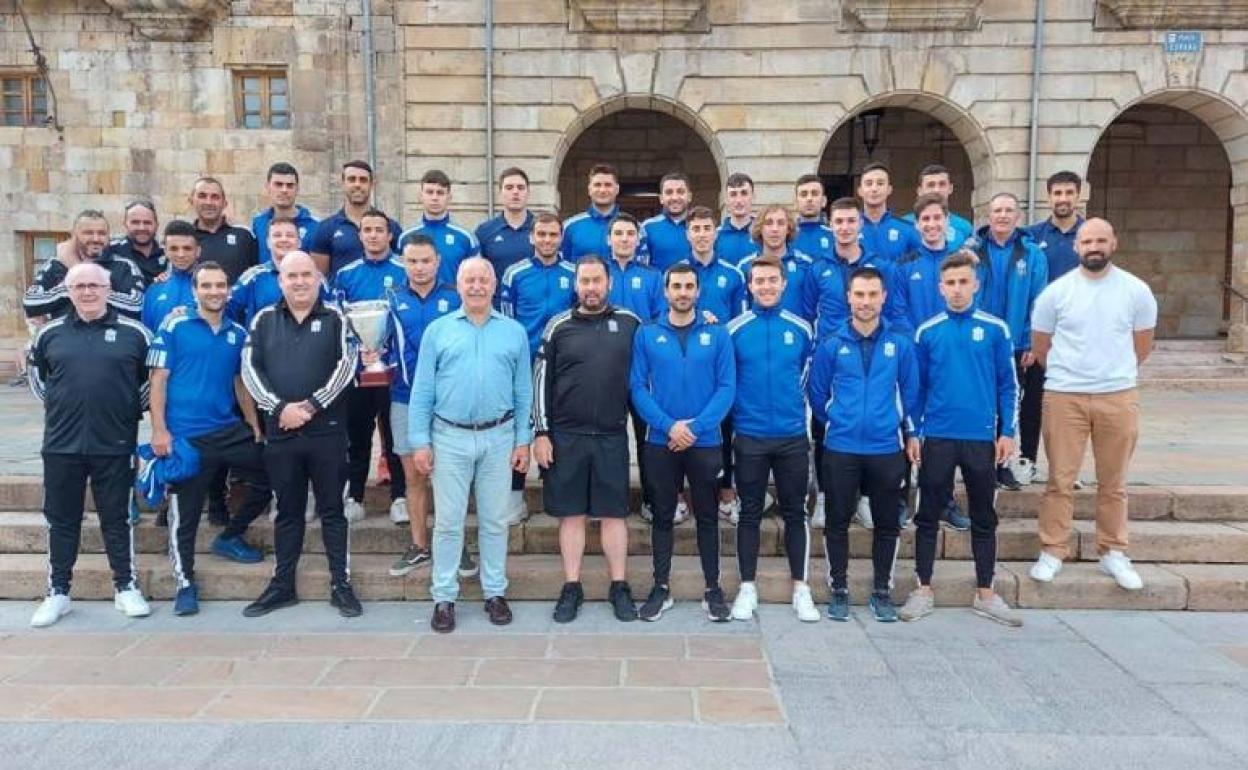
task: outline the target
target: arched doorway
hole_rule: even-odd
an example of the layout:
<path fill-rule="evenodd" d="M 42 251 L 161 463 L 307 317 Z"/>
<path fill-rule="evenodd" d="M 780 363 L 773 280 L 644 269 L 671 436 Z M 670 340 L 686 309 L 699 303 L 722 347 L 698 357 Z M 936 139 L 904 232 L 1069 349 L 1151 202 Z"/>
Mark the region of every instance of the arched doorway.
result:
<path fill-rule="evenodd" d="M 661 176 L 678 169 L 690 177 L 694 203 L 717 209 L 721 181 L 719 165 L 706 139 L 689 124 L 666 112 L 652 109 L 624 108 L 584 123 L 579 134 L 575 134 L 576 126 L 570 131 L 571 138 L 558 169 L 559 209 L 565 217 L 587 208 L 589 204 L 586 188 L 589 169 L 596 163 L 610 163 L 619 170 L 621 187 L 620 204 L 622 209 L 643 219 L 659 212 L 658 186 Z"/>
<path fill-rule="evenodd" d="M 1221 139 L 1208 125 L 1187 110 L 1163 104 L 1137 104 L 1124 111 L 1104 130 L 1092 154 L 1087 174 L 1090 191 L 1086 213 L 1109 220 L 1118 232 L 1119 250 L 1115 262 L 1149 283 L 1157 298 L 1159 308 L 1158 337 L 1212 338 L 1226 332 L 1232 299 L 1224 284 L 1232 279 L 1233 212 L 1231 206 L 1232 169 Z"/>

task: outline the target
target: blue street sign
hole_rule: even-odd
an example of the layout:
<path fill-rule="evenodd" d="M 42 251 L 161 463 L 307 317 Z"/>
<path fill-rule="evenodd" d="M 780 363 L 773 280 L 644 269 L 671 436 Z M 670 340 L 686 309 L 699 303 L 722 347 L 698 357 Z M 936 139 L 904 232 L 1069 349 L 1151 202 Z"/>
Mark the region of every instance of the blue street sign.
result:
<path fill-rule="evenodd" d="M 1198 53 L 1203 47 L 1203 33 L 1199 31 L 1166 32 L 1163 42 L 1163 52 L 1168 54 L 1173 53 Z"/>

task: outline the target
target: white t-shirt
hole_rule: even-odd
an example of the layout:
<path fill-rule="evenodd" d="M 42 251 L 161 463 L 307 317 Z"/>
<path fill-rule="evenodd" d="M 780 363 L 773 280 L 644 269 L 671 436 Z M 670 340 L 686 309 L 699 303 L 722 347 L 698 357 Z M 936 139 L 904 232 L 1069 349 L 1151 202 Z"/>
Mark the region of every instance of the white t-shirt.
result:
<path fill-rule="evenodd" d="M 1032 329 L 1054 335 L 1046 366 L 1046 390 L 1073 393 L 1111 393 L 1135 387 L 1138 371 L 1133 342 L 1133 332 L 1154 329 L 1157 319 L 1157 303 L 1148 285 L 1137 277 L 1111 264 L 1103 278 L 1088 279 L 1079 268 L 1072 270 L 1045 288 L 1036 301 L 1033 312 Z"/>

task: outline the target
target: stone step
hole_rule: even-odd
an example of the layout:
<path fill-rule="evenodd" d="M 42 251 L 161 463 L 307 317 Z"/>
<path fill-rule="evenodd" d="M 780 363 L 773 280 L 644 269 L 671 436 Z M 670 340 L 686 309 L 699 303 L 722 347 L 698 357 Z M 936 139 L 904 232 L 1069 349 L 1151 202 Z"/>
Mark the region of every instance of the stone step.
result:
<path fill-rule="evenodd" d="M 1177 351 L 1190 352 L 1217 352 L 1226 350 L 1226 340 L 1222 338 L 1194 338 L 1190 339 L 1174 338 L 1154 340 L 1154 352 L 1173 352 Z"/>
<path fill-rule="evenodd" d="M 1027 576 L 1028 562 L 1002 562 L 996 571 L 995 588 L 1008 602 L 1021 608 L 1203 610 L 1248 610 L 1248 565 L 1137 565 L 1146 587 L 1139 592 L 1125 592 L 1091 563 L 1069 563 L 1053 584 L 1037 584 Z M 206 559 L 196 570 L 203 600 L 250 600 L 260 594 L 271 576 L 271 562 L 254 565 L 241 565 Z M 428 600 L 428 575 L 425 571 L 401 580 L 386 575 L 387 557 L 367 554 L 351 558 L 352 581 L 363 600 Z M 521 555 L 508 558 L 509 597 L 518 600 L 555 601 L 564 579 L 558 557 L 551 555 Z M 46 563 L 41 555 L 9 555 L 0 560 L 0 599 L 37 599 L 45 593 Z M 936 602 L 943 606 L 967 606 L 974 588 L 973 564 L 965 561 L 938 562 L 935 573 Z M 106 599 L 112 596 L 111 575 L 103 555 L 85 553 L 76 565 L 73 595 L 79 599 Z M 762 557 L 756 580 L 762 601 L 787 604 L 792 590 L 786 561 L 780 557 Z M 674 558 L 671 589 L 678 600 L 700 600 L 704 586 L 697 557 L 683 556 Z M 139 582 L 146 595 L 157 600 L 170 599 L 176 590 L 167 565 L 144 557 L 138 565 Z M 323 561 L 313 555 L 302 560 L 297 587 L 304 601 L 323 601 L 328 591 L 328 576 Z M 584 580 L 587 599 L 597 601 L 606 597 L 607 582 L 603 562 L 596 556 L 587 559 Z M 639 601 L 650 587 L 650 560 L 642 555 L 629 558 L 628 576 Z M 851 591 L 856 603 L 864 602 L 870 588 L 870 562 L 856 559 L 850 563 Z M 903 559 L 896 564 L 894 598 L 900 603 L 912 589 L 912 563 Z M 721 559 L 722 585 L 730 598 L 739 584 L 733 559 Z M 469 602 L 482 598 L 478 581 L 462 580 L 462 598 Z M 821 578 L 812 574 L 811 584 L 817 601 L 826 602 L 827 589 Z"/>
<path fill-rule="evenodd" d="M 1248 366 L 1226 363 L 1196 364 L 1179 363 L 1160 363 L 1153 365 L 1146 365 L 1141 369 L 1140 376 L 1141 380 L 1187 379 L 1241 379 L 1248 375 Z"/>
<path fill-rule="evenodd" d="M 1225 365 L 1242 365 L 1244 361 L 1243 354 L 1229 353 L 1222 351 L 1155 351 L 1140 368 L 1141 375 L 1146 375 L 1153 367 L 1162 366 L 1191 365 L 1196 366 Z"/>
<path fill-rule="evenodd" d="M 1220 378 L 1194 378 L 1182 379 L 1166 378 L 1156 379 L 1142 378 L 1137 382 L 1140 388 L 1150 391 L 1201 392 L 1213 391 L 1240 392 L 1248 391 L 1248 372 L 1244 376 Z"/>

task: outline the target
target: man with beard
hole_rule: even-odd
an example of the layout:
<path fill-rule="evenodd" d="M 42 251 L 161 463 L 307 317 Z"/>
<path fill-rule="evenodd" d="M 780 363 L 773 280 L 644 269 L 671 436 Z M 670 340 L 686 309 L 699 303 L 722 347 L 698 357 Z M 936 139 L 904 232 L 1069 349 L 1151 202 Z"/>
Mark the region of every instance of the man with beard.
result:
<path fill-rule="evenodd" d="M 564 234 L 560 253 L 565 260 L 574 263 L 583 255 L 592 253 L 608 260 L 612 252 L 608 241 L 609 227 L 620 211 L 617 201 L 619 193 L 619 173 L 614 166 L 607 164 L 595 164 L 589 171 L 587 189 L 590 205 L 586 211 L 566 219 L 563 223 Z"/>
<path fill-rule="evenodd" d="M 105 252 L 114 257 L 123 257 L 134 263 L 142 273 L 145 287 L 149 285 L 166 270 L 167 262 L 161 244 L 156 240 L 157 226 L 157 217 L 154 204 L 147 200 L 142 199 L 129 202 L 123 210 L 123 225 L 126 235 L 122 238 L 112 240 Z"/>
<path fill-rule="evenodd" d="M 68 271 L 79 263 L 92 262 L 103 268 L 108 275 L 107 304 L 123 315 L 136 320 L 140 317 L 143 303 L 143 276 L 137 265 L 125 258 L 114 256 L 106 250 L 108 243 L 108 222 L 101 211 L 88 209 L 81 212 L 75 217 L 72 234 L 72 248 L 62 253 L 58 248 L 58 257 L 48 262 L 38 271 L 23 298 L 23 305 L 26 316 L 33 319 L 42 317 L 59 318 L 71 310 L 71 298 L 65 282 Z"/>
<path fill-rule="evenodd" d="M 265 192 L 271 204 L 268 208 L 256 214 L 252 220 L 252 232 L 258 243 L 260 265 L 271 261 L 271 252 L 268 246 L 268 229 L 273 220 L 278 218 L 291 219 L 296 225 L 300 242 L 299 249 L 307 248 L 318 224 L 317 220 L 306 207 L 296 204 L 299 188 L 299 174 L 294 166 L 284 161 L 270 165 L 266 177 Z"/>
<path fill-rule="evenodd" d="M 889 211 L 888 200 L 893 190 L 890 179 L 891 173 L 887 166 L 881 163 L 871 163 L 864 168 L 859 179 L 858 196 L 863 202 L 862 238 L 868 251 L 892 263 L 918 245 L 919 239 L 914 227 Z"/>
<path fill-rule="evenodd" d="M 742 260 L 758 251 L 758 244 L 753 240 L 752 231 L 754 222 L 753 209 L 753 180 L 746 174 L 738 172 L 730 174 L 725 185 L 724 202 L 727 214 L 722 220 L 716 237 L 714 249 L 716 258 L 734 266 L 739 266 Z"/>
<path fill-rule="evenodd" d="M 683 172 L 670 172 L 660 179 L 659 201 L 662 207 L 661 213 L 644 221 L 641 227 L 641 239 L 646 246 L 647 264 L 662 272 L 675 263 L 690 258 L 690 245 L 686 232 L 687 222 L 686 216 L 690 207 L 692 196 L 688 177 Z"/>
<path fill-rule="evenodd" d="M 222 183 L 211 177 L 201 177 L 193 185 L 189 200 L 195 215 L 194 224 L 200 244 L 200 260 L 217 262 L 225 270 L 231 284 L 237 281 L 244 271 L 258 263 L 258 247 L 254 236 L 245 228 L 233 226 L 226 221 L 225 213 L 228 203 Z"/>
<path fill-rule="evenodd" d="M 825 211 L 827 200 L 822 179 L 816 174 L 806 174 L 799 177 L 795 185 L 795 207 L 797 214 L 797 231 L 793 243 L 796 250 L 804 254 L 816 263 L 831 256 L 835 241 L 834 234 L 828 226 Z"/>
<path fill-rule="evenodd" d="M 194 307 L 195 303 L 192 274 L 199 257 L 200 249 L 194 226 L 182 220 L 173 220 L 164 228 L 165 250 L 170 268 L 165 270 L 160 281 L 150 286 L 145 294 L 141 318 L 144 325 L 155 334 L 169 314 L 179 309 Z"/>
<path fill-rule="evenodd" d="M 330 279 L 346 264 L 363 257 L 364 251 L 359 232 L 360 218 L 371 206 L 372 193 L 375 181 L 372 167 L 364 160 L 351 160 L 343 164 L 341 176 L 344 198 L 343 207 L 338 211 L 318 224 L 308 247 L 310 254 L 323 276 Z M 391 220 L 389 228 L 391 235 L 391 249 L 397 251 L 401 229 L 398 223 Z"/>
<path fill-rule="evenodd" d="M 528 207 L 530 190 L 528 174 L 520 167 L 508 167 L 500 173 L 498 181 L 498 196 L 502 212 L 493 218 L 481 222 L 475 230 L 475 237 L 482 256 L 489 260 L 497 276 L 503 276 L 512 265 L 524 261 L 533 254 L 531 235 L 534 227 L 535 215 Z M 500 277 L 500 293 L 503 291 Z M 501 301 L 496 297 L 496 305 Z"/>
<path fill-rule="evenodd" d="M 1139 398 L 1136 386 L 1138 367 L 1151 352 L 1158 306 L 1147 284 L 1110 262 L 1118 246 L 1111 224 L 1095 217 L 1079 227 L 1076 243 L 1080 266 L 1052 283 L 1037 300 L 1032 326 L 1033 347 L 1037 360 L 1046 367 L 1043 432 L 1049 475 L 1038 519 L 1042 552 L 1029 574 L 1039 582 L 1051 582 L 1060 570 L 1065 557 L 1073 510 L 1072 490 L 1090 437 L 1097 479 L 1096 541 L 1100 568 L 1126 590 L 1139 590 L 1144 584 L 1127 557 L 1127 513 L 1126 472 L 1138 435 Z"/>

